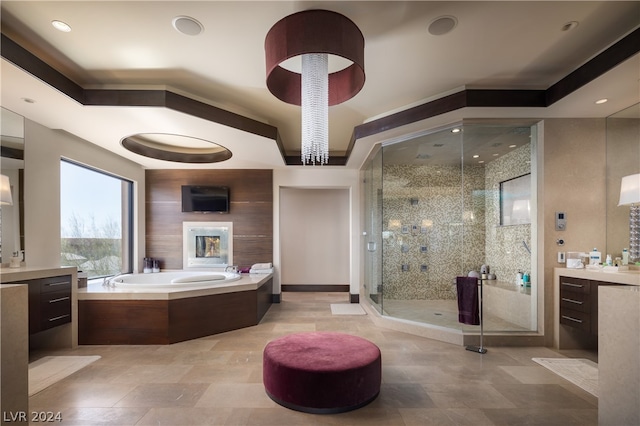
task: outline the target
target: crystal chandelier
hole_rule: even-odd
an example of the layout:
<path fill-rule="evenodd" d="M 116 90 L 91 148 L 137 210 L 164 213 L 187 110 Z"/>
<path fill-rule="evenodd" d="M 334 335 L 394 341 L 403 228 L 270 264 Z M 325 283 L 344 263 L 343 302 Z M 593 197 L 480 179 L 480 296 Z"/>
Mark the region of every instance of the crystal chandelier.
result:
<path fill-rule="evenodd" d="M 301 146 L 301 157 L 303 164 L 313 163 L 326 164 L 328 159 L 328 54 L 313 53 L 302 55 L 302 72 L 301 105 L 302 123 Z"/>
<path fill-rule="evenodd" d="M 307 10 L 290 15 L 277 22 L 268 32 L 265 41 L 265 50 L 267 74 L 267 86 L 271 93 L 284 102 L 301 106 L 302 120 L 301 145 L 301 156 L 302 164 L 328 164 L 329 158 L 328 129 L 328 107 L 341 103 L 355 96 L 363 87 L 365 78 L 364 69 L 364 38 L 357 26 L 349 19 L 339 13 L 323 10 Z M 351 61 L 351 65 L 341 70 L 329 74 L 328 61 L 330 53 Z M 301 73 L 297 73 L 279 66 L 283 61 L 301 55 L 302 63 Z"/>

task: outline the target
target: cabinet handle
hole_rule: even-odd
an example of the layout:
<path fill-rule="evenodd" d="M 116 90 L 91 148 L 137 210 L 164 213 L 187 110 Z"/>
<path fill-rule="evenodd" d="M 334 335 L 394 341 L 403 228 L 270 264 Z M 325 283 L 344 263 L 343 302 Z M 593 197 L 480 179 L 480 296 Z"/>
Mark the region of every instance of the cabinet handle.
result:
<path fill-rule="evenodd" d="M 61 281 L 63 282 L 46 283 L 45 286 L 51 286 L 66 285 L 71 283 L 68 281 Z"/>
<path fill-rule="evenodd" d="M 48 321 L 50 322 L 57 321 L 57 320 L 65 318 L 70 316 L 69 314 L 65 314 L 65 315 L 58 316 L 53 318 L 49 318 Z"/>
<path fill-rule="evenodd" d="M 63 301 L 68 300 L 71 298 L 69 297 L 61 297 L 61 298 L 49 300 L 49 304 Z"/>
<path fill-rule="evenodd" d="M 562 301 L 568 302 L 580 305 L 582 305 L 584 302 L 571 299 L 566 298 L 562 298 Z"/>
<path fill-rule="evenodd" d="M 582 320 L 567 316 L 563 315 L 562 314 L 562 318 L 568 320 L 582 324 L 583 322 Z"/>
<path fill-rule="evenodd" d="M 565 286 L 567 286 L 579 288 L 583 288 L 585 286 L 582 284 L 576 284 L 572 283 L 562 282 L 561 284 Z"/>

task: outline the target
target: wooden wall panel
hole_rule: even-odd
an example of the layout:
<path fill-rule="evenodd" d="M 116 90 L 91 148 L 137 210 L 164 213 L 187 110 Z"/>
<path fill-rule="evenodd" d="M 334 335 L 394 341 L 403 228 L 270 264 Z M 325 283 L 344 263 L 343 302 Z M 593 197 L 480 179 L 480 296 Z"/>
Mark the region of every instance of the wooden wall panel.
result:
<path fill-rule="evenodd" d="M 234 240 L 234 264 L 241 266 L 249 266 L 254 263 L 271 262 L 273 257 L 273 205 L 272 170 L 146 170 L 146 252 L 143 256 L 158 258 L 162 269 L 182 269 L 182 223 L 186 221 L 210 221 L 233 222 Z M 181 185 L 215 185 L 228 186 L 230 190 L 230 214 L 181 213 Z"/>

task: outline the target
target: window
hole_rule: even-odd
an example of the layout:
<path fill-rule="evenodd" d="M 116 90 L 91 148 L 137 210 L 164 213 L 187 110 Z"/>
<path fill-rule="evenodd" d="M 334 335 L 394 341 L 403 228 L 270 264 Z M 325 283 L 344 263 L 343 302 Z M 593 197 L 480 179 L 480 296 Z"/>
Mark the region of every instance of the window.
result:
<path fill-rule="evenodd" d="M 61 266 L 76 266 L 80 270 L 87 273 L 89 278 L 97 278 L 124 272 L 132 272 L 133 217 L 132 213 L 133 199 L 133 182 L 65 160 L 61 160 Z"/>
<path fill-rule="evenodd" d="M 531 174 L 527 174 L 522 176 L 505 181 L 500 183 L 500 225 L 506 226 L 508 225 L 531 224 L 531 208 L 530 204 L 531 194 Z"/>

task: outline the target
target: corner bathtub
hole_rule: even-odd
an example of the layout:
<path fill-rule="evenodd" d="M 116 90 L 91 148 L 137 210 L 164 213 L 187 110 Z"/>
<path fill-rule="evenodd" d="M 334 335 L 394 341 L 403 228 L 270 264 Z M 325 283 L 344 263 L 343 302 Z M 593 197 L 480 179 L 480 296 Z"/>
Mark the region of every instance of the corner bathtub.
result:
<path fill-rule="evenodd" d="M 273 274 L 241 274 L 207 271 L 168 271 L 148 274 L 131 274 L 115 277 L 113 286 L 104 286 L 100 283 L 91 283 L 85 288 L 78 289 L 78 344 L 125 345 L 170 344 L 252 326 L 259 323 L 272 304 Z"/>
<path fill-rule="evenodd" d="M 225 272 L 193 271 L 167 271 L 163 272 L 142 274 L 128 274 L 118 276 L 109 280 L 109 283 L 116 288 L 131 289 L 152 289 L 185 288 L 198 288 L 214 286 L 239 280 L 241 279 L 241 275 L 237 273 Z"/>

